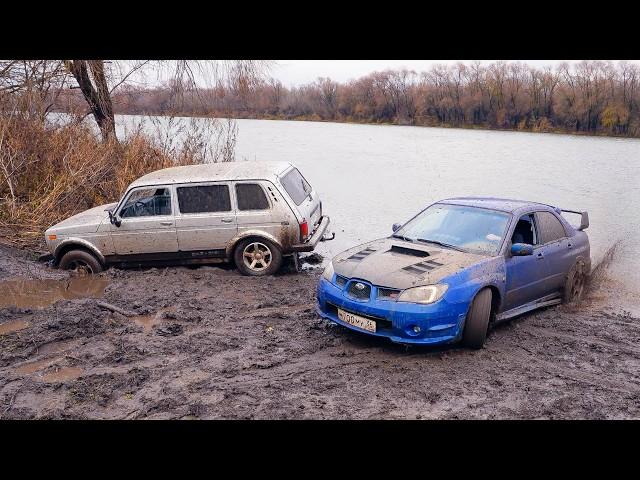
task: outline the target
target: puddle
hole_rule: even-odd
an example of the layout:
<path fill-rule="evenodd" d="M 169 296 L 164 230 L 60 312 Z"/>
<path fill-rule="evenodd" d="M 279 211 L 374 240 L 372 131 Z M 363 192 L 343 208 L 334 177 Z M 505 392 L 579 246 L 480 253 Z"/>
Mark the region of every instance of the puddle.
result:
<path fill-rule="evenodd" d="M 55 382 L 63 382 L 77 379 L 83 372 L 82 368 L 74 367 L 64 367 L 52 372 L 48 373 L 42 377 L 43 381 L 52 383 Z"/>
<path fill-rule="evenodd" d="M 8 334 L 27 328 L 29 325 L 29 323 L 23 320 L 14 320 L 1 324 L 0 325 L 0 335 L 4 335 Z"/>
<path fill-rule="evenodd" d="M 63 341 L 59 341 L 49 342 L 44 344 L 37 348 L 37 354 L 43 354 L 60 353 L 70 349 L 80 341 L 76 340 L 65 340 Z"/>
<path fill-rule="evenodd" d="M 146 333 L 150 332 L 154 326 L 160 323 L 161 319 L 159 312 L 155 314 L 145 315 L 141 315 L 134 317 L 132 317 L 134 321 L 137 325 L 142 326 L 145 332 Z"/>
<path fill-rule="evenodd" d="M 57 280 L 53 279 L 35 280 L 9 280 L 0 282 L 0 308 L 4 307 L 13 306 L 20 308 L 43 308 L 61 300 L 94 297 L 102 297 L 105 289 L 109 283 L 108 279 L 95 276 L 83 276 Z"/>
<path fill-rule="evenodd" d="M 176 309 L 175 305 L 174 307 L 170 307 L 164 308 L 160 310 L 153 314 L 145 315 L 140 315 L 131 317 L 137 325 L 142 326 L 145 333 L 149 333 L 153 328 L 156 325 L 160 324 L 164 317 L 165 312 L 174 312 Z"/>
<path fill-rule="evenodd" d="M 20 374 L 27 375 L 31 374 L 49 367 L 53 365 L 57 362 L 61 360 L 61 358 L 55 358 L 53 359 L 47 359 L 31 362 L 18 367 L 15 371 Z"/>

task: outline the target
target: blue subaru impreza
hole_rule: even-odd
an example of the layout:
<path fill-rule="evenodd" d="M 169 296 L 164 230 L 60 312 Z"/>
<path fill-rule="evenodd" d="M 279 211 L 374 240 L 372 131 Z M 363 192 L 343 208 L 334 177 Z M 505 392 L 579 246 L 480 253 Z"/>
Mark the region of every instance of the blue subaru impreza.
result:
<path fill-rule="evenodd" d="M 443 200 L 429 206 L 403 225 L 393 225 L 394 235 L 351 248 L 336 256 L 323 272 L 317 289 L 318 311 L 322 317 L 357 331 L 387 338 L 395 342 L 418 344 L 437 344 L 459 342 L 471 348 L 481 348 L 485 341 L 489 325 L 540 307 L 580 300 L 591 267 L 589 239 L 584 231 L 589 225 L 587 212 L 569 211 L 539 203 L 493 198 L 468 197 Z M 574 228 L 560 212 L 580 214 L 580 227 Z"/>

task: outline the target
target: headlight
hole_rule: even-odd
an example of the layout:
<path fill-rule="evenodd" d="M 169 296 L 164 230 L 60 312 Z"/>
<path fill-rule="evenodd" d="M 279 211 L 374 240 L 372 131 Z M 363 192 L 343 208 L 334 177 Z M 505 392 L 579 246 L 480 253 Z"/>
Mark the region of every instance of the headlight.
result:
<path fill-rule="evenodd" d="M 329 262 L 329 263 L 325 268 L 323 272 L 322 277 L 326 279 L 327 281 L 332 282 L 334 274 L 334 268 L 332 262 Z"/>
<path fill-rule="evenodd" d="M 448 288 L 448 284 L 438 284 L 405 289 L 398 297 L 397 301 L 402 302 L 406 302 L 426 304 L 430 304 L 440 300 Z"/>

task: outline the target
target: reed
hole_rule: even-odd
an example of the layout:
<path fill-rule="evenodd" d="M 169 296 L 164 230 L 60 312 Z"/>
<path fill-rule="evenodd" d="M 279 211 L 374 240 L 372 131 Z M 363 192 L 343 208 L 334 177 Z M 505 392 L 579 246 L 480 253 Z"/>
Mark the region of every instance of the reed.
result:
<path fill-rule="evenodd" d="M 50 226 L 74 214 L 97 205 L 116 201 L 130 182 L 148 172 L 172 166 L 206 162 L 205 146 L 192 141 L 168 149 L 158 138 L 144 133 L 139 129 L 120 141 L 103 142 L 89 126 L 78 122 L 62 125 L 51 124 L 18 111 L 0 112 L 0 240 L 18 247 L 37 249 L 43 246 L 43 232 Z"/>

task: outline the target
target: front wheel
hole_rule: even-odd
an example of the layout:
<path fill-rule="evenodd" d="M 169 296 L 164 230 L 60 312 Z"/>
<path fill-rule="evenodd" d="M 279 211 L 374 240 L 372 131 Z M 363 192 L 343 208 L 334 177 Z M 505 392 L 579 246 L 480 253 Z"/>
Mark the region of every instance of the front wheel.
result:
<path fill-rule="evenodd" d="M 485 342 L 488 328 L 491 311 L 492 293 L 489 288 L 485 288 L 476 295 L 469 309 L 463 333 L 462 344 L 470 348 L 477 349 L 481 349 Z"/>
<path fill-rule="evenodd" d="M 270 275 L 278 271 L 282 263 L 282 253 L 278 247 L 268 240 L 253 238 L 240 241 L 235 250 L 234 255 L 235 264 L 240 272 L 245 275 L 252 276 L 259 276 Z"/>
<path fill-rule="evenodd" d="M 582 298 L 585 289 L 586 277 L 584 269 L 584 264 L 581 262 L 577 262 L 568 274 L 563 291 L 563 303 L 578 303 Z"/>
<path fill-rule="evenodd" d="M 78 273 L 87 274 L 95 274 L 103 271 L 103 268 L 101 264 L 93 255 L 86 251 L 82 250 L 71 250 L 63 255 L 59 263 L 61 269 L 74 271 Z"/>

